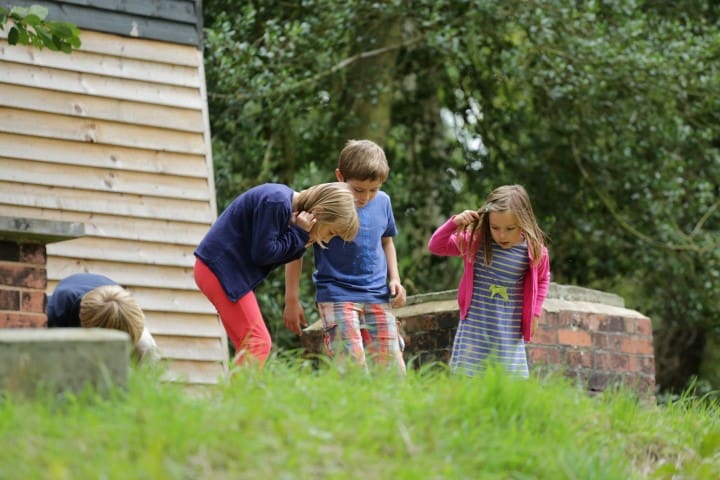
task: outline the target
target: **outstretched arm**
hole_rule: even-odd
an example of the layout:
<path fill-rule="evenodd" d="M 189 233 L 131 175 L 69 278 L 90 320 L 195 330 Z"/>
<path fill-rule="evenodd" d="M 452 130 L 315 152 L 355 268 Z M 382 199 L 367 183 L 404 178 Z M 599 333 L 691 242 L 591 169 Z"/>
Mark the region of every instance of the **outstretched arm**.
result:
<path fill-rule="evenodd" d="M 402 286 L 399 273 L 396 251 L 392 237 L 382 237 L 382 246 L 385 254 L 388 271 L 388 284 L 390 291 L 392 307 L 402 307 L 406 302 L 406 289 Z"/>
<path fill-rule="evenodd" d="M 286 327 L 293 332 L 302 336 L 302 327 L 307 326 L 304 310 L 299 299 L 299 289 L 302 266 L 302 258 L 285 264 L 285 305 L 283 313 L 283 319 Z"/>

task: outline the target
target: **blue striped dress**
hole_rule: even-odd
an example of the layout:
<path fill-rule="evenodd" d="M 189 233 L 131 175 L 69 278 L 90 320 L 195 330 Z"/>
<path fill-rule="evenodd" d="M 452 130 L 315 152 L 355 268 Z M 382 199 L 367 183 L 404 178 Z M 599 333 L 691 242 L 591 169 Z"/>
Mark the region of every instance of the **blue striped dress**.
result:
<path fill-rule="evenodd" d="M 454 341 L 450 363 L 452 371 L 472 376 L 484 369 L 489 357 L 506 368 L 509 373 L 525 378 L 529 377 L 526 351 L 521 332 L 521 324 L 523 293 L 523 279 L 529 267 L 527 244 L 523 242 L 505 250 L 493 241 L 493 251 L 492 262 L 490 266 L 485 265 L 482 249 L 477 253 L 474 270 L 474 280 L 471 304 L 466 320 L 460 320 Z"/>

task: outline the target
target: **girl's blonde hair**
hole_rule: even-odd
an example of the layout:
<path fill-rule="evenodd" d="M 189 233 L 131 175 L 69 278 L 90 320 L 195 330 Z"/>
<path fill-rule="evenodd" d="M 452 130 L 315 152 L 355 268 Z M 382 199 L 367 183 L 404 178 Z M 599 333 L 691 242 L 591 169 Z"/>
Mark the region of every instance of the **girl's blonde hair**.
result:
<path fill-rule="evenodd" d="M 144 326 L 144 313 L 130 293 L 119 285 L 105 285 L 94 289 L 84 295 L 81 301 L 79 314 L 81 326 L 85 328 L 104 328 L 120 330 L 129 334 L 134 346 L 138 341 L 142 334 Z"/>
<path fill-rule="evenodd" d="M 492 237 L 489 222 L 489 213 L 494 212 L 502 213 L 511 212 L 517 217 L 518 225 L 527 241 L 528 249 L 535 265 L 539 264 L 542 253 L 542 248 L 545 244 L 545 234 L 537 224 L 529 197 L 523 186 L 519 185 L 505 185 L 497 188 L 490 193 L 486 199 L 486 203 L 477 211 L 480 215 L 479 220 L 458 229 L 458 237 L 461 250 L 463 250 L 468 238 L 474 247 L 483 246 L 485 264 L 489 265 L 492 260 L 492 248 L 485 247 L 492 245 Z M 473 254 L 476 248 L 469 248 L 465 254 Z"/>
<path fill-rule="evenodd" d="M 316 228 L 323 224 L 328 225 L 332 228 L 336 235 L 346 241 L 352 241 L 357 235 L 359 228 L 359 221 L 356 209 L 354 197 L 350 188 L 346 183 L 338 182 L 332 182 L 313 186 L 299 192 L 294 210 L 312 212 L 317 220 Z"/>

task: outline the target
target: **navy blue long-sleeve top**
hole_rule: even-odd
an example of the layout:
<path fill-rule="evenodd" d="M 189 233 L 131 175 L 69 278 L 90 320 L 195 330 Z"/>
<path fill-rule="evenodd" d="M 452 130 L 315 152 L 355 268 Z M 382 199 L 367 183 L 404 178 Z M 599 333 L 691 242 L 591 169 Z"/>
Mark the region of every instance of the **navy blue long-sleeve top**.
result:
<path fill-rule="evenodd" d="M 48 328 L 65 327 L 81 327 L 79 314 L 81 301 L 84 295 L 97 287 L 109 285 L 116 285 L 118 284 L 106 276 L 89 273 L 77 273 L 69 276 L 60 281 L 57 285 L 52 295 L 48 296 L 47 303 Z"/>
<path fill-rule="evenodd" d="M 268 183 L 254 187 L 238 196 L 217 219 L 193 253 L 206 264 L 218 279 L 229 299 L 234 302 L 254 289 L 274 269 L 302 256 L 309 238 L 309 233 L 291 223 L 293 190 L 285 185 Z"/>

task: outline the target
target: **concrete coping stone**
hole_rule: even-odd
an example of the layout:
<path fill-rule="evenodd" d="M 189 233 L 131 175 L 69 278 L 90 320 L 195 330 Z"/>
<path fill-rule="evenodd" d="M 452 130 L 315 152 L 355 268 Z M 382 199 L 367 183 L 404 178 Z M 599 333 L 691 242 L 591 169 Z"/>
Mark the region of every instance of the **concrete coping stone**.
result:
<path fill-rule="evenodd" d="M 547 299 L 559 299 L 573 302 L 577 301 L 599 303 L 620 307 L 624 307 L 624 299 L 620 296 L 615 294 L 588 288 L 570 285 L 563 285 L 551 282 L 548 289 Z M 452 300 L 456 300 L 457 296 L 457 289 L 433 292 L 411 296 L 407 298 L 406 307 L 422 303 L 434 302 Z"/>
<path fill-rule="evenodd" d="M 53 328 L 45 329 L 11 328 L 9 329 L 0 329 L 0 344 L 9 343 L 21 343 L 25 342 L 34 343 L 51 343 L 56 342 L 65 343 L 69 341 L 76 342 L 129 342 L 130 336 L 125 332 L 113 329 L 93 328 Z"/>
<path fill-rule="evenodd" d="M 544 310 L 555 311 L 561 306 L 568 310 L 578 309 L 582 311 L 603 311 L 612 312 L 617 315 L 626 314 L 633 311 L 625 309 L 624 299 L 619 295 L 583 287 L 568 285 L 562 285 L 551 282 L 549 286 L 548 293 L 544 306 Z M 404 318 L 422 314 L 427 314 L 458 309 L 457 300 L 457 289 L 416 295 L 408 297 L 405 306 L 394 310 L 394 314 L 399 318 Z"/>
<path fill-rule="evenodd" d="M 13 241 L 17 243 L 40 243 L 45 244 L 68 240 L 85 236 L 85 223 L 14 217 L 0 216 L 0 241 Z"/>
<path fill-rule="evenodd" d="M 0 329 L 0 392 L 6 392 L 23 397 L 31 397 L 40 392 L 48 392 L 54 394 L 69 392 L 78 393 L 88 386 L 93 387 L 100 394 L 106 393 L 112 387 L 124 388 L 127 384 L 131 348 L 129 335 L 122 331 L 107 329 L 63 328 L 51 329 Z"/>

